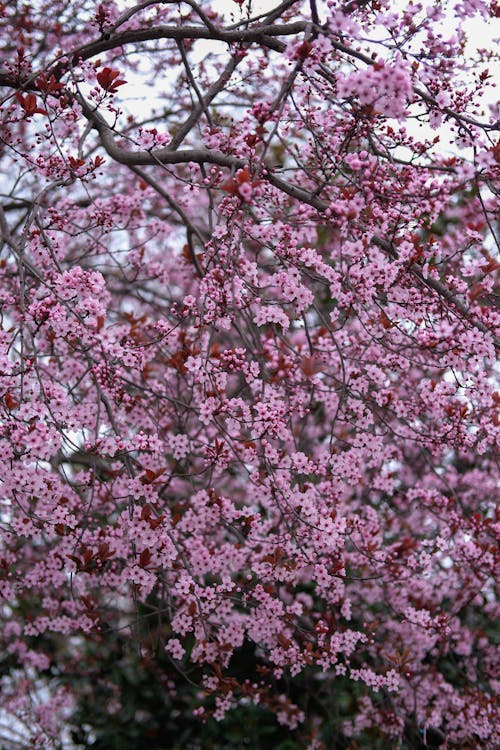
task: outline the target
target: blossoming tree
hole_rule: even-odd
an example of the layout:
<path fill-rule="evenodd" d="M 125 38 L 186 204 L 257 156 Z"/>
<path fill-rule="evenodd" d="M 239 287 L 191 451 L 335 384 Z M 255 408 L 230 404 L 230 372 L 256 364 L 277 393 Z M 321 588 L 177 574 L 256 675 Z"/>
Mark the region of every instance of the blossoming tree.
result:
<path fill-rule="evenodd" d="M 481 0 L 392 3 L 388 0 L 286 0 L 254 10 L 251 0 L 214 2 L 39 0 L 0 3 L 1 54 L 0 455 L 0 572 L 3 714 L 35 747 L 57 747 L 69 715 L 95 680 L 110 688 L 108 712 L 119 721 L 123 696 L 90 656 L 120 635 L 145 663 L 163 664 L 169 675 L 164 694 L 175 695 L 191 684 L 190 714 L 199 722 L 227 721 L 232 711 L 270 710 L 293 747 L 403 747 L 498 748 L 497 679 L 493 625 L 498 609 L 494 586 L 499 524 L 494 510 L 500 398 L 493 375 L 500 317 L 495 304 L 498 114 L 491 102 L 493 49 L 473 50 L 467 39 L 468 19 L 499 16 L 498 3 Z M 341 687 L 349 703 L 329 714 Z"/>

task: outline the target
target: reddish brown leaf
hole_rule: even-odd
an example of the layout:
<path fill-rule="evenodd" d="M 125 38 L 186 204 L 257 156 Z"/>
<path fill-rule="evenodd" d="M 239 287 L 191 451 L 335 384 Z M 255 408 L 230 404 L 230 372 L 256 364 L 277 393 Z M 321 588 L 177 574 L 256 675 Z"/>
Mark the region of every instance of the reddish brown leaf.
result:
<path fill-rule="evenodd" d="M 139 560 L 139 565 L 144 568 L 148 566 L 150 564 L 152 557 L 151 553 L 149 549 L 145 549 L 140 553 Z"/>
<path fill-rule="evenodd" d="M 110 93 L 115 93 L 119 87 L 127 82 L 123 79 L 119 79 L 118 76 L 120 75 L 119 71 L 105 66 L 97 75 L 96 77 L 99 84 L 104 90 Z"/>

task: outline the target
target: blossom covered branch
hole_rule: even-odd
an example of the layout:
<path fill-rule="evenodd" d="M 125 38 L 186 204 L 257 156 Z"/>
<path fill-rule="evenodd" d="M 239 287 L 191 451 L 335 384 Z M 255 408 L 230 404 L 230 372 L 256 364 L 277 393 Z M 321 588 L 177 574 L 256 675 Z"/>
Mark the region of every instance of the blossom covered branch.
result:
<path fill-rule="evenodd" d="M 125 712 L 124 690 L 101 664 L 123 643 L 141 655 L 140 669 L 162 675 L 165 697 L 200 722 L 226 722 L 233 711 L 267 708 L 298 747 L 429 747 L 430 736 L 437 746 L 493 749 L 498 745 L 497 678 L 492 623 L 499 613 L 494 584 L 498 555 L 497 481 L 500 397 L 494 371 L 500 320 L 498 308 L 498 112 L 490 92 L 493 51 L 468 52 L 467 26 L 478 14 L 486 23 L 497 7 L 478 0 L 432 4 L 287 0 L 256 13 L 248 1 L 228 2 L 226 12 L 198 2 L 40 2 L 32 5 L 0 4 L 0 27 L 4 42 L 0 70 L 1 247 L 0 256 L 0 595 L 2 599 L 2 710 L 25 727 L 26 746 L 57 747 L 69 725 L 83 747 L 98 730 L 72 717 L 93 691 L 108 690 L 102 709 L 114 727 Z"/>

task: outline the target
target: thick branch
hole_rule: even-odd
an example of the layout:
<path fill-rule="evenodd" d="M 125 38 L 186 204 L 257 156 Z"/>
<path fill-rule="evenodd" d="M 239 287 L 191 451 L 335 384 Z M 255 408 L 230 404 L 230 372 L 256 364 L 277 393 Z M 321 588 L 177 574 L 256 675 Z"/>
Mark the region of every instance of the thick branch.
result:
<path fill-rule="evenodd" d="M 190 39 L 204 39 L 232 44 L 244 44 L 258 43 L 264 47 L 282 53 L 286 48 L 287 44 L 277 38 L 281 36 L 296 36 L 311 29 L 311 23 L 305 20 L 286 24 L 258 24 L 249 28 L 220 29 L 213 26 L 158 26 L 153 28 L 135 29 L 122 32 L 111 37 L 97 40 L 65 52 L 64 57 L 71 55 L 75 63 L 79 60 L 86 60 L 111 50 L 131 44 L 164 39 L 170 39 L 179 42 Z M 483 130 L 496 131 L 500 129 L 500 122 L 489 123 L 479 121 L 467 115 L 459 113 L 447 107 L 439 107 L 434 97 L 417 87 L 412 89 L 418 98 L 440 109 L 447 115 L 458 121 L 482 128 Z M 35 80 L 37 74 L 21 81 L 8 71 L 0 69 L 0 86 L 36 91 Z M 335 39 L 330 39 L 333 48 L 346 55 L 358 59 L 367 65 L 373 66 L 376 62 L 368 55 L 347 46 Z M 65 71 L 59 57 L 46 67 L 48 72 L 57 72 L 59 78 Z M 313 29 L 316 33 L 330 36 L 327 24 L 321 26 L 313 25 Z M 330 80 L 331 75 L 324 65 L 320 65 L 319 74 Z"/>
<path fill-rule="evenodd" d="M 173 151 L 177 149 L 187 135 L 198 121 L 202 113 L 206 111 L 209 105 L 220 92 L 228 82 L 241 59 L 236 56 L 232 56 L 218 80 L 209 88 L 206 94 L 203 98 L 192 110 L 190 114 L 183 124 L 178 129 L 168 147 L 168 150 Z"/>

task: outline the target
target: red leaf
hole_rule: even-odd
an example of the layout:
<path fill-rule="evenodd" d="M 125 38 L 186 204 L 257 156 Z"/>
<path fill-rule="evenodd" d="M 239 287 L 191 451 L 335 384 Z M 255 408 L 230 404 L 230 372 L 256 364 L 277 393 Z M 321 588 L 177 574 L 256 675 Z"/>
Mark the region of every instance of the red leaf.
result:
<path fill-rule="evenodd" d="M 321 364 L 317 360 L 316 354 L 315 356 L 314 352 L 311 356 L 303 356 L 300 363 L 300 368 L 304 375 L 310 377 L 315 374 L 321 371 Z"/>
<path fill-rule="evenodd" d="M 81 159 L 73 157 L 74 156 L 69 156 L 68 160 L 71 168 L 73 170 L 77 169 L 85 164 L 85 161 Z"/>
<path fill-rule="evenodd" d="M 297 49 L 297 55 L 301 60 L 305 60 L 310 54 L 313 48 L 311 44 L 307 41 L 303 41 Z"/>
<path fill-rule="evenodd" d="M 25 96 L 20 92 L 16 92 L 16 98 L 18 102 L 23 109 L 27 117 L 31 116 L 38 113 L 39 114 L 48 115 L 47 111 L 37 106 L 37 98 L 34 93 L 30 93 Z"/>
<path fill-rule="evenodd" d="M 154 530 L 162 523 L 165 517 L 165 515 L 163 514 L 155 519 L 150 518 L 149 520 L 149 524 L 151 529 Z"/>
<path fill-rule="evenodd" d="M 144 568 L 148 566 L 150 564 L 152 556 L 150 551 L 149 549 L 145 549 L 140 553 L 139 560 L 139 565 Z"/>
<path fill-rule="evenodd" d="M 42 93 L 46 94 L 58 94 L 60 90 L 64 88 L 63 84 L 58 82 L 53 74 L 52 74 L 48 80 L 45 73 L 42 73 L 36 78 L 35 83 L 37 87 Z"/>
<path fill-rule="evenodd" d="M 277 638 L 278 641 L 280 645 L 284 648 L 288 649 L 291 645 L 291 641 L 285 636 L 281 633 L 278 633 Z"/>
<path fill-rule="evenodd" d="M 241 200 L 245 201 L 239 189 L 243 184 L 249 184 L 253 187 L 256 187 L 261 184 L 262 180 L 253 180 L 248 165 L 243 168 L 238 170 L 233 178 L 221 184 L 220 188 L 229 194 L 234 196 L 238 196 Z"/>
<path fill-rule="evenodd" d="M 107 560 L 113 557 L 113 552 L 109 548 L 109 544 L 106 542 L 104 542 L 98 545 L 98 555 L 101 561 Z"/>
<path fill-rule="evenodd" d="M 123 85 L 127 82 L 122 79 L 118 79 L 119 71 L 105 66 L 96 76 L 99 84 L 104 90 L 110 93 L 115 93 L 119 86 Z"/>
<path fill-rule="evenodd" d="M 140 478 L 141 483 L 145 485 L 147 484 L 151 484 L 166 471 L 167 467 L 162 467 L 155 471 L 150 469 L 146 469 L 144 473 Z"/>
<path fill-rule="evenodd" d="M 251 181 L 251 177 L 248 166 L 245 166 L 245 167 L 237 171 L 236 176 L 236 182 L 240 185 L 246 182 L 250 182 Z"/>
<path fill-rule="evenodd" d="M 17 401 L 13 398 L 11 394 L 7 392 L 4 396 L 4 401 L 5 405 L 8 410 L 12 410 L 16 409 L 19 405 Z"/>
<path fill-rule="evenodd" d="M 220 185 L 221 189 L 229 194 L 234 196 L 238 195 L 238 184 L 234 178 L 225 182 Z"/>
<path fill-rule="evenodd" d="M 151 515 L 152 509 L 150 504 L 146 503 L 143 507 L 141 513 L 141 520 L 148 520 Z"/>
<path fill-rule="evenodd" d="M 382 325 L 386 330 L 390 329 L 396 325 L 386 314 L 382 311 L 379 316 L 379 319 Z"/>
<path fill-rule="evenodd" d="M 472 286 L 470 293 L 470 298 L 471 302 L 475 302 L 476 300 L 482 296 L 485 290 L 483 285 L 481 283 L 477 283 Z"/>
<path fill-rule="evenodd" d="M 78 557 L 67 553 L 66 557 L 75 563 L 77 567 L 77 571 L 82 569 L 82 560 Z"/>

